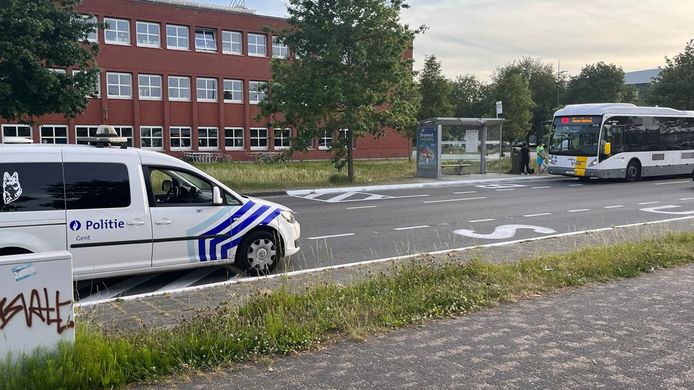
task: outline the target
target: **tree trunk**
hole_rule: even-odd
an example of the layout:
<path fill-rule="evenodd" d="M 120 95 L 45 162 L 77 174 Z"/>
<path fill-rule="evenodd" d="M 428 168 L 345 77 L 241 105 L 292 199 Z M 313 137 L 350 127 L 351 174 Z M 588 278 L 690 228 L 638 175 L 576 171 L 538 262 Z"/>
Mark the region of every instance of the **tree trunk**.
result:
<path fill-rule="evenodd" d="M 348 175 L 348 181 L 353 184 L 354 181 L 354 176 L 353 153 L 353 136 L 352 129 L 347 129 L 347 153 Z"/>

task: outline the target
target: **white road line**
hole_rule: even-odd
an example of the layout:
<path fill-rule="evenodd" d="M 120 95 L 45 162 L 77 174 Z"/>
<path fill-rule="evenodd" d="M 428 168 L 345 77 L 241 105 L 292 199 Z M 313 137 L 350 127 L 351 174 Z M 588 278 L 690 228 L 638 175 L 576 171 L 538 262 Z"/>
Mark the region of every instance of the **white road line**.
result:
<path fill-rule="evenodd" d="M 345 192 L 347 193 L 340 194 L 329 199 L 328 202 L 333 203 L 339 203 L 339 202 L 352 196 L 358 194 L 358 192 Z"/>
<path fill-rule="evenodd" d="M 125 280 L 89 296 L 79 302 L 88 303 L 108 299 L 112 299 L 129 290 L 154 278 L 157 274 L 146 274 L 132 277 Z"/>
<path fill-rule="evenodd" d="M 409 230 L 425 228 L 429 228 L 431 226 L 427 225 L 421 225 L 419 226 L 414 226 L 406 227 L 394 228 L 394 230 L 398 231 Z"/>
<path fill-rule="evenodd" d="M 191 271 L 179 278 L 158 289 L 157 291 L 165 291 L 169 290 L 182 288 L 187 287 L 193 284 L 219 269 L 214 267 L 204 267 Z"/>
<path fill-rule="evenodd" d="M 395 196 L 391 198 L 393 199 L 400 199 L 413 198 L 424 197 L 428 197 L 431 195 L 427 194 L 421 194 L 417 195 L 413 195 L 399 196 Z"/>
<path fill-rule="evenodd" d="M 568 187 L 573 187 L 584 186 L 584 184 L 569 184 Z"/>
<path fill-rule="evenodd" d="M 470 223 L 486 222 L 495 221 L 495 219 L 480 219 L 478 220 L 473 220 L 467 221 Z"/>
<path fill-rule="evenodd" d="M 685 198 L 680 198 L 677 200 L 681 201 L 685 201 L 694 200 L 694 197 L 687 197 Z"/>
<path fill-rule="evenodd" d="M 533 189 L 544 189 L 551 188 L 551 186 L 539 186 L 535 187 L 530 187 Z"/>
<path fill-rule="evenodd" d="M 622 208 L 625 206 L 623 205 L 613 205 L 611 206 L 606 206 L 603 208 L 607 209 Z"/>
<path fill-rule="evenodd" d="M 539 213 L 537 214 L 533 214 L 523 215 L 523 217 L 533 217 L 542 216 L 551 215 L 551 213 Z"/>
<path fill-rule="evenodd" d="M 654 183 L 653 185 L 657 186 L 664 185 L 681 184 L 687 183 L 691 183 L 691 180 L 685 180 L 683 181 L 676 181 L 670 182 Z"/>
<path fill-rule="evenodd" d="M 515 191 L 515 188 L 508 188 L 506 189 L 498 189 L 494 190 L 497 192 L 510 191 Z"/>
<path fill-rule="evenodd" d="M 580 212 L 590 211 L 590 209 L 574 209 L 572 210 L 568 210 L 569 213 L 573 213 Z"/>
<path fill-rule="evenodd" d="M 478 191 L 461 191 L 460 192 L 456 192 L 452 193 L 455 195 L 466 194 L 476 193 Z"/>
<path fill-rule="evenodd" d="M 652 201 L 648 202 L 644 202 L 636 203 L 639 205 L 644 205 L 657 204 L 661 202 L 659 201 Z"/>
<path fill-rule="evenodd" d="M 486 199 L 486 197 L 473 197 L 469 198 L 465 198 L 449 199 L 444 200 L 428 201 L 423 201 L 422 203 L 426 204 L 439 203 L 453 202 L 464 201 L 475 200 Z"/>
<path fill-rule="evenodd" d="M 316 240 L 332 238 L 337 238 L 342 237 L 353 236 L 356 234 L 352 233 L 344 233 L 346 234 L 327 235 L 326 236 L 310 237 L 306 238 L 309 240 Z"/>
<path fill-rule="evenodd" d="M 372 208 L 376 208 L 378 206 L 373 205 L 371 206 L 367 206 L 349 207 L 345 209 L 347 210 L 366 209 Z"/>
<path fill-rule="evenodd" d="M 74 307 L 88 307 L 115 301 L 130 301 L 155 296 L 174 294 L 181 292 L 203 290 L 216 287 L 244 283 L 253 283 L 259 280 L 283 278 L 332 270 L 350 268 L 371 264 L 375 264 L 410 259 L 414 259 L 423 254 L 437 255 L 463 251 L 476 250 L 483 248 L 502 247 L 527 242 L 531 242 L 600 232 L 613 231 L 619 228 L 658 224 L 686 220 L 694 220 L 694 216 L 687 216 L 675 218 L 602 228 L 577 231 L 552 235 L 548 235 L 474 246 L 462 247 L 432 252 L 425 252 L 417 254 L 369 260 L 352 263 L 336 265 L 269 275 L 265 276 L 244 278 L 235 278 L 230 281 L 206 284 L 206 285 L 188 287 L 177 290 L 165 291 L 161 291 L 108 299 L 102 299 L 97 301 L 83 302 L 82 301 L 75 303 Z"/>

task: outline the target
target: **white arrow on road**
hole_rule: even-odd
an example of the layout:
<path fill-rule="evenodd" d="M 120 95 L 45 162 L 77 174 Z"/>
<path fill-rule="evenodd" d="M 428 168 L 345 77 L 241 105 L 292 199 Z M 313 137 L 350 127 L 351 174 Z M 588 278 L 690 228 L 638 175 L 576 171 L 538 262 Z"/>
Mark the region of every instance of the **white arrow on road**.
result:
<path fill-rule="evenodd" d="M 674 205 L 665 205 L 662 206 L 647 208 L 640 209 L 640 211 L 655 213 L 667 214 L 680 215 L 694 215 L 694 210 L 688 211 L 664 211 L 668 209 L 679 208 L 682 206 Z"/>
<path fill-rule="evenodd" d="M 515 236 L 517 230 L 522 229 L 530 229 L 537 233 L 546 234 L 552 234 L 557 232 L 551 228 L 529 225 L 502 225 L 495 228 L 494 232 L 487 234 L 474 233 L 476 232 L 474 230 L 464 229 L 455 230 L 454 233 L 460 235 L 473 238 L 486 239 L 507 239 Z"/>

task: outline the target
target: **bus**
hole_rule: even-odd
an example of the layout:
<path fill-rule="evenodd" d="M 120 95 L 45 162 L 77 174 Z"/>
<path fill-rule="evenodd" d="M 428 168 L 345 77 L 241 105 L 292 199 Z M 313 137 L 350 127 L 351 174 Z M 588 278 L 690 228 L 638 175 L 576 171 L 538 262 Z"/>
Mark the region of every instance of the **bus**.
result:
<path fill-rule="evenodd" d="M 634 104 L 589 104 L 569 105 L 554 114 L 552 129 L 548 150 L 548 172 L 552 174 L 577 177 L 586 180 L 592 177 L 612 179 L 616 178 L 634 181 L 650 176 L 690 174 L 694 171 L 694 111 L 683 111 L 661 107 L 639 107 Z"/>

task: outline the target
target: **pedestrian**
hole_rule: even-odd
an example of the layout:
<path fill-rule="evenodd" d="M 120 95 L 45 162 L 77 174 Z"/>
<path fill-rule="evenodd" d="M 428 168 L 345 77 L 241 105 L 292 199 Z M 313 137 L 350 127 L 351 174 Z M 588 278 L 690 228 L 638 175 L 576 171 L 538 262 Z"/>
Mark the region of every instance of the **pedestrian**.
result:
<path fill-rule="evenodd" d="M 536 148 L 536 163 L 538 167 L 538 174 L 540 175 L 544 173 L 545 173 L 545 164 L 544 145 L 541 141 Z"/>
<path fill-rule="evenodd" d="M 530 166 L 530 157 L 529 148 L 527 144 L 528 143 L 523 143 L 521 149 L 521 156 L 522 174 L 528 174 L 528 175 L 532 173 Z"/>

